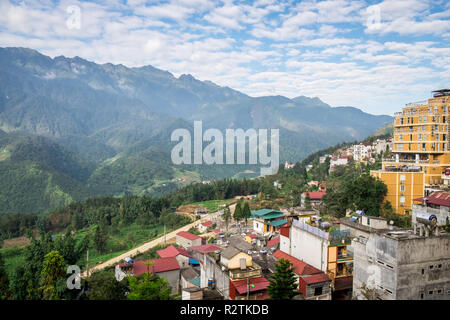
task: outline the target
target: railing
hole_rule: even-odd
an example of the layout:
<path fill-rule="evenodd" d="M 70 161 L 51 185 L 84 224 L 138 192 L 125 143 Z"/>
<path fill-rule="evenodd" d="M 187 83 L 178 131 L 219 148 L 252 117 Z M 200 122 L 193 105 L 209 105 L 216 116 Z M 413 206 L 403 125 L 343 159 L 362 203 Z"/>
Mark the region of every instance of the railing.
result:
<path fill-rule="evenodd" d="M 239 269 L 235 269 L 229 270 L 229 276 L 231 280 L 236 280 L 249 278 L 253 277 L 257 277 L 262 275 L 262 270 L 259 266 L 259 268 L 247 267 L 247 269 L 243 270 Z"/>
<path fill-rule="evenodd" d="M 428 103 L 428 101 L 427 100 L 424 100 L 420 101 L 408 103 L 404 106 L 408 107 L 419 106 L 427 105 Z"/>

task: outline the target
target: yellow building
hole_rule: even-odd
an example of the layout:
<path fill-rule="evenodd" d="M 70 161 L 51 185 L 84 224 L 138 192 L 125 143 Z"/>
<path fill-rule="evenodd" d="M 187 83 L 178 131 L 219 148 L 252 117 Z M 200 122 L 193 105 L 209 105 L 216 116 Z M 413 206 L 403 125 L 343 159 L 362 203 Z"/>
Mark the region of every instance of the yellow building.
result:
<path fill-rule="evenodd" d="M 448 121 L 450 102 L 450 89 L 433 91 L 433 97 L 425 101 L 408 103 L 402 111 L 395 113 L 394 125 L 393 158 L 389 159 L 383 159 L 382 170 L 371 171 L 371 175 L 379 178 L 387 185 L 388 191 L 385 200 L 389 201 L 398 214 L 410 214 L 414 198 L 426 196 L 428 192 L 439 187 L 442 183 L 441 179 L 442 171 L 450 165 L 449 127 Z"/>

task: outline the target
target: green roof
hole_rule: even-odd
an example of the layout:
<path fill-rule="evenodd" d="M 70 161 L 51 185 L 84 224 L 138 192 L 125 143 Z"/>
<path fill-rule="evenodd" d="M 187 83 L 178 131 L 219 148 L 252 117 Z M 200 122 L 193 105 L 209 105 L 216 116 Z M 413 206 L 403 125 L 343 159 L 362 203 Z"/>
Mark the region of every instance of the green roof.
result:
<path fill-rule="evenodd" d="M 277 227 L 285 224 L 289 221 L 285 219 L 281 220 L 277 220 L 269 222 L 268 224 L 274 227 Z"/>
<path fill-rule="evenodd" d="M 273 219 L 279 217 L 286 216 L 281 212 L 276 210 L 270 209 L 259 209 L 261 210 L 251 211 L 252 216 L 254 217 L 258 217 L 262 218 L 266 220 L 269 219 Z"/>

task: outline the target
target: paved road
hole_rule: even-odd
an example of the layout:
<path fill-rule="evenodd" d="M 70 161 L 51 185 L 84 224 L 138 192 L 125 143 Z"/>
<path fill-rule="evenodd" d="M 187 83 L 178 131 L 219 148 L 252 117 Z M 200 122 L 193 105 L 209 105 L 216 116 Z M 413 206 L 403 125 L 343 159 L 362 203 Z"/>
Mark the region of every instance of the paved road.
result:
<path fill-rule="evenodd" d="M 90 268 L 88 273 L 92 274 L 94 271 L 98 271 L 117 264 L 122 260 L 127 257 L 133 257 L 139 254 L 149 250 L 155 246 L 164 243 L 164 235 L 158 238 L 144 244 L 127 252 L 122 254 L 107 261 Z M 212 218 L 217 217 L 217 212 L 211 214 L 190 224 L 184 226 L 176 230 L 166 234 L 166 240 L 176 237 L 176 234 L 181 231 L 188 231 L 192 227 L 197 225 L 200 223 L 211 220 Z M 86 278 L 87 274 L 85 270 L 81 275 L 82 278 Z M 234 212 L 235 203 L 234 205 L 230 205 L 230 211 Z"/>

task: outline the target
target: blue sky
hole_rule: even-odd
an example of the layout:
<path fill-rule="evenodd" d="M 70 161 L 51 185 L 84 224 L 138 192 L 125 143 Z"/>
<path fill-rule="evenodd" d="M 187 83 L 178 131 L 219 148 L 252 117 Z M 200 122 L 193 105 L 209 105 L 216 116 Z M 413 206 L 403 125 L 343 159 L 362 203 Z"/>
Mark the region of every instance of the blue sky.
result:
<path fill-rule="evenodd" d="M 252 96 L 271 95 L 283 95 L 291 98 L 301 95 L 316 97 L 333 106 L 354 106 L 375 114 L 392 114 L 402 108 L 406 103 L 429 98 L 432 90 L 450 87 L 450 2 L 438 0 L 332 1 L 213 1 L 207 0 L 131 1 L 14 1 L 0 0 L 0 46 L 19 46 L 33 48 L 53 57 L 60 55 L 71 57 L 78 56 L 100 63 L 119 63 L 129 66 L 151 65 L 171 72 L 176 76 L 188 73 L 201 80 L 210 80 L 222 86 L 228 86 Z"/>

